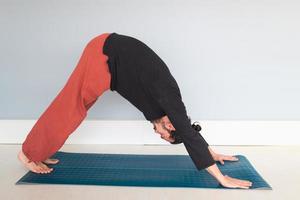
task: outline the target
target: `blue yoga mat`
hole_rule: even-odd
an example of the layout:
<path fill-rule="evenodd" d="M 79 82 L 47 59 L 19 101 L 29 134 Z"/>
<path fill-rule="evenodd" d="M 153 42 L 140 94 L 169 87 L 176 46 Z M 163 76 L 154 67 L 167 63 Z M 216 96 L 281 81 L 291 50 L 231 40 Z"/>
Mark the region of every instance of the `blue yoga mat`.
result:
<path fill-rule="evenodd" d="M 52 157 L 61 160 L 57 165 L 48 165 L 55 169 L 49 174 L 37 174 L 30 171 L 15 183 L 18 184 L 61 184 L 96 185 L 131 186 L 170 187 L 182 187 L 205 188 L 224 188 L 205 170 L 198 171 L 194 165 L 191 159 L 188 155 L 152 155 L 130 154 L 107 154 L 85 153 L 72 153 L 59 151 Z M 226 160 L 224 166 L 217 163 L 222 173 L 232 177 L 252 181 L 252 187 L 249 189 L 271 189 L 270 185 L 263 179 L 250 163 L 245 156 L 237 155 L 240 161 L 231 162 Z"/>

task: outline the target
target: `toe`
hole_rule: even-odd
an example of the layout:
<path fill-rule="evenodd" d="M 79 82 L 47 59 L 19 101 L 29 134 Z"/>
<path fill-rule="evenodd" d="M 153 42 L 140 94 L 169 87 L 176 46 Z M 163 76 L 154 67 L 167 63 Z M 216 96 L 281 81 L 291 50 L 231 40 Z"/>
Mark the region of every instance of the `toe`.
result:
<path fill-rule="evenodd" d="M 43 171 L 47 173 L 51 172 L 52 168 L 50 168 L 46 165 L 41 162 L 39 165 L 43 168 Z"/>
<path fill-rule="evenodd" d="M 46 164 L 56 164 L 60 161 L 57 159 L 47 159 L 44 161 L 42 161 Z"/>

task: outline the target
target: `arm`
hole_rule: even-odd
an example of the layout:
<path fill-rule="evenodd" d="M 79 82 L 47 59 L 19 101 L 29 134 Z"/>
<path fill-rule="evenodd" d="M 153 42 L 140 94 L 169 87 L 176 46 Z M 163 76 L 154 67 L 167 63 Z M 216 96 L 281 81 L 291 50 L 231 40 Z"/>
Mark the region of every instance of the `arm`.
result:
<path fill-rule="evenodd" d="M 168 77 L 154 81 L 149 85 L 148 89 L 151 94 L 157 101 L 168 117 L 175 128 L 178 135 L 182 136 L 183 143 L 185 147 L 196 167 L 199 170 L 203 169 L 215 164 L 215 162 L 210 152 L 209 151 L 207 142 L 204 139 L 191 125 L 187 115 L 185 106 L 182 101 L 180 91 L 175 80 L 175 79 Z"/>
<path fill-rule="evenodd" d="M 223 175 L 219 169 L 216 164 L 213 165 L 205 169 L 217 180 L 217 181 L 221 183 L 222 182 L 224 182 L 224 178 L 225 179 Z"/>
<path fill-rule="evenodd" d="M 200 170 L 205 168 L 222 186 L 230 188 L 242 188 L 247 189 L 253 184 L 249 181 L 236 179 L 222 174 L 215 162 L 215 160 L 219 154 L 214 153 L 202 136 L 197 131 L 193 129 L 188 118 L 185 107 L 184 103 L 182 101 L 180 91 L 176 83 L 176 82 L 170 85 L 163 82 L 155 81 L 151 85 L 148 89 L 149 91 L 158 102 L 165 112 L 178 133 L 182 137 L 184 145 L 188 152 L 197 169 Z"/>

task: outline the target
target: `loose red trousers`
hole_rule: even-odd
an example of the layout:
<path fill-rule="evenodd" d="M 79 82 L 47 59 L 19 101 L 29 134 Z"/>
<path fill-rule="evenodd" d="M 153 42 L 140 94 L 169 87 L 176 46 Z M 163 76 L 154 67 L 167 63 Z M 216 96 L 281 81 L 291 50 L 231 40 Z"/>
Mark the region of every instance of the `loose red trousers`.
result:
<path fill-rule="evenodd" d="M 110 74 L 107 62 L 108 58 L 103 52 L 103 47 L 105 40 L 109 35 L 111 33 L 104 33 L 91 40 L 86 46 L 76 67 L 71 74 L 64 86 L 45 111 L 44 111 L 30 131 L 22 145 L 22 149 L 24 153 L 30 161 L 43 161 L 51 156 L 60 149 L 70 135 L 80 124 L 86 116 L 89 109 L 104 92 L 110 89 L 111 74 Z"/>

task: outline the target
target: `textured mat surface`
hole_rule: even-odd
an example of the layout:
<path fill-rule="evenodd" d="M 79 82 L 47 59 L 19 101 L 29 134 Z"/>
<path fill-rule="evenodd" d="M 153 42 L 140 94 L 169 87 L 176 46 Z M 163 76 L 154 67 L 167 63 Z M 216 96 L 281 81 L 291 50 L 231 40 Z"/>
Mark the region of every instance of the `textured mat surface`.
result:
<path fill-rule="evenodd" d="M 18 184 L 70 184 L 93 185 L 137 186 L 168 187 L 183 187 L 206 188 L 224 188 L 205 170 L 198 171 L 195 167 L 191 159 L 188 155 L 164 155 L 118 154 L 75 153 L 63 152 L 59 151 L 52 157 L 61 160 L 57 165 L 48 165 L 55 169 L 49 174 L 37 174 L 30 171 L 15 183 Z M 270 185 L 262 178 L 250 163 L 245 156 L 237 155 L 240 161 L 232 162 L 225 162 L 225 165 L 218 164 L 222 173 L 237 178 L 252 181 L 252 185 L 251 189 L 271 189 Z"/>

